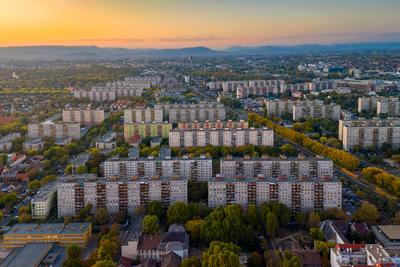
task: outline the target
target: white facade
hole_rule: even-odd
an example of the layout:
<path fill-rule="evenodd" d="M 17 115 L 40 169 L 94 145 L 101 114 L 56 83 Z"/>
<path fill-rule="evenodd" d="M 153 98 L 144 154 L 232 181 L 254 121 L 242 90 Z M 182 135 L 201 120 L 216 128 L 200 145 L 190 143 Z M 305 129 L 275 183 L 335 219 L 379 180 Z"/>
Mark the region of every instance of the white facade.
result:
<path fill-rule="evenodd" d="M 195 104 L 177 105 L 179 104 L 161 105 L 164 111 L 164 115 L 169 117 L 169 123 L 190 122 L 197 121 L 201 122 L 208 121 L 213 122 L 219 120 L 224 121 L 226 117 L 226 113 L 224 105 L 219 103 L 198 103 L 200 104 Z M 161 107 L 160 105 L 155 107 Z"/>
<path fill-rule="evenodd" d="M 32 139 L 49 137 L 58 139 L 61 138 L 69 137 L 75 140 L 79 140 L 81 136 L 80 127 L 80 123 L 61 123 L 46 122 L 38 124 L 28 124 L 28 137 Z"/>
<path fill-rule="evenodd" d="M 151 123 L 155 122 L 157 123 L 161 123 L 164 121 L 163 118 L 163 109 L 159 107 L 154 107 L 156 108 L 144 108 L 128 109 L 124 110 L 124 122 L 127 123 L 140 123 L 144 122 L 147 123 Z"/>
<path fill-rule="evenodd" d="M 278 116 L 278 117 L 285 114 L 292 114 L 293 112 L 293 103 L 295 103 L 295 101 L 289 100 L 282 100 L 276 99 L 278 100 L 268 100 L 266 101 L 267 115 L 270 116 Z"/>
<path fill-rule="evenodd" d="M 57 189 L 55 183 L 49 183 L 39 189 L 38 193 L 36 195 L 31 201 L 31 211 L 32 219 L 46 219 L 55 205 L 56 193 Z"/>
<path fill-rule="evenodd" d="M 194 130 L 190 129 L 174 129 L 169 132 L 169 147 L 181 147 L 204 146 L 208 145 L 219 146 L 231 146 L 235 147 L 249 145 L 269 146 L 273 146 L 274 134 L 272 130 L 267 128 L 257 129 L 253 128 L 243 129 L 198 129 Z"/>
<path fill-rule="evenodd" d="M 98 124 L 103 122 L 104 120 L 104 110 L 98 109 L 66 109 L 68 110 L 63 110 L 62 113 L 63 122 L 68 123 L 72 123 L 91 124 Z"/>
<path fill-rule="evenodd" d="M 301 102 L 297 102 L 293 104 L 293 120 L 297 121 L 302 119 L 311 118 L 329 118 L 335 120 L 339 120 L 340 118 L 341 106 L 334 104 L 325 105 L 322 101 L 303 101 Z"/>

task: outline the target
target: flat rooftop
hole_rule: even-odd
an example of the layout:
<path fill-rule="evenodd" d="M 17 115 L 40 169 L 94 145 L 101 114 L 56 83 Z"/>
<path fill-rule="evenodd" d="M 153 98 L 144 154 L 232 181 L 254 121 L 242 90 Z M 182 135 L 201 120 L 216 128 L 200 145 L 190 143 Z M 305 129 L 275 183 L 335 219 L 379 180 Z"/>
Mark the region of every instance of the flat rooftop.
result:
<path fill-rule="evenodd" d="M 305 182 L 303 183 L 310 182 L 337 182 L 339 181 L 336 176 L 316 177 L 308 177 L 310 176 L 300 177 L 290 176 L 286 177 L 280 176 L 282 177 L 270 177 L 272 176 L 266 177 L 262 176 L 256 177 L 242 177 L 239 176 L 235 177 L 213 177 L 208 180 L 208 182 L 250 182 L 271 183 L 294 182 L 298 183 Z"/>
<path fill-rule="evenodd" d="M 56 190 L 56 185 L 53 181 L 52 183 L 49 183 L 40 188 L 38 192 L 34 197 L 31 202 L 41 202 L 47 200 L 50 196 L 55 194 Z"/>
<path fill-rule="evenodd" d="M 398 119 L 372 119 L 368 120 L 361 119 L 357 120 L 344 120 L 343 122 L 343 126 L 350 127 L 400 127 L 400 120 Z"/>
<path fill-rule="evenodd" d="M 64 225 L 64 223 L 44 223 L 40 224 L 32 223 L 21 223 L 13 225 L 12 228 L 5 233 L 7 235 L 18 235 L 41 234 L 81 234 L 85 233 L 88 229 L 92 223 L 86 222 L 82 222 L 80 223 L 71 223 Z"/>
<path fill-rule="evenodd" d="M 0 263 L 0 267 L 12 266 L 15 267 L 34 267 L 39 266 L 41 262 L 53 247 L 53 244 L 49 243 L 30 243 L 21 248 L 17 248 L 13 249 L 9 255 Z"/>
<path fill-rule="evenodd" d="M 388 238 L 392 240 L 400 240 L 400 225 L 377 225 L 376 227 Z"/>

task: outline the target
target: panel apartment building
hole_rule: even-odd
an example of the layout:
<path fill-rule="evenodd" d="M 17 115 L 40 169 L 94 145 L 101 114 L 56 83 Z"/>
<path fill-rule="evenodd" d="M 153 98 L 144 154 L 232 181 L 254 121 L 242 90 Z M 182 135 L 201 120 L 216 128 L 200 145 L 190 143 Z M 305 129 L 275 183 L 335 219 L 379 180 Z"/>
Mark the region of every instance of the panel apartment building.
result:
<path fill-rule="evenodd" d="M 87 108 L 89 109 L 67 109 L 62 111 L 62 119 L 64 123 L 74 123 L 89 124 L 87 125 L 94 124 L 99 124 L 103 122 L 105 117 L 104 116 L 104 110 L 100 109 L 93 109 Z"/>
<path fill-rule="evenodd" d="M 376 110 L 377 108 L 377 114 L 386 114 L 391 117 L 395 117 L 400 116 L 400 103 L 399 98 L 395 97 L 391 97 L 387 98 L 381 98 L 377 101 L 377 105 Z"/>
<path fill-rule="evenodd" d="M 223 129 L 227 128 L 231 129 L 240 128 L 244 129 L 249 128 L 249 126 L 248 122 L 243 120 L 237 121 L 227 120 L 229 121 L 219 121 L 219 120 L 215 122 L 204 121 L 206 122 L 199 122 L 197 121 L 185 123 L 178 123 L 178 129 Z"/>
<path fill-rule="evenodd" d="M 342 198 L 342 186 L 340 181 L 332 177 L 317 178 L 304 176 L 300 178 L 290 177 L 268 177 L 261 175 L 257 177 L 231 177 L 229 178 L 217 176 L 208 181 L 208 205 L 211 207 L 223 206 L 231 204 L 239 204 L 245 206 L 252 204 L 259 205 L 265 202 L 269 202 L 274 201 L 282 203 L 294 211 L 310 211 L 314 210 L 318 211 L 330 208 L 341 208 Z"/>
<path fill-rule="evenodd" d="M 250 88 L 263 87 L 274 86 L 276 87 L 278 91 L 282 91 L 283 88 L 285 88 L 285 82 L 282 80 L 246 80 L 244 81 L 225 81 L 221 82 L 223 92 L 237 92 L 238 87 L 252 87 Z"/>
<path fill-rule="evenodd" d="M 81 136 L 80 127 L 80 123 L 62 123 L 46 122 L 41 123 L 34 123 L 28 124 L 28 135 L 29 139 L 44 138 L 48 137 L 57 139 L 69 137 L 75 140 L 79 140 Z"/>
<path fill-rule="evenodd" d="M 371 112 L 376 112 L 377 107 L 377 103 L 379 99 L 379 97 L 359 97 L 358 100 L 358 112 L 361 113 L 362 111 Z"/>
<path fill-rule="evenodd" d="M 154 177 L 150 179 L 145 178 L 125 179 L 114 180 L 110 179 L 85 179 L 70 177 L 65 177 L 57 183 L 57 191 L 58 217 L 72 216 L 84 208 L 86 205 L 91 204 L 94 211 L 100 208 L 106 208 L 109 213 L 115 213 L 121 211 L 133 212 L 137 207 L 146 207 L 150 201 L 161 201 L 165 207 L 178 201 L 187 202 L 187 179 L 180 177 L 169 178 L 161 177 Z"/>
<path fill-rule="evenodd" d="M 259 86 L 255 87 L 247 86 L 241 86 L 237 87 L 236 92 L 236 97 L 239 99 L 246 98 L 250 96 L 250 95 L 257 96 L 268 96 L 269 94 L 273 94 L 275 95 L 279 93 L 279 87 L 276 85 L 269 85 L 265 86 Z"/>
<path fill-rule="evenodd" d="M 387 144 L 396 149 L 400 147 L 400 119 L 377 119 L 365 120 L 359 119 L 361 120 L 350 120 L 346 121 L 342 120 L 339 121 L 339 140 L 341 140 L 343 144 L 343 149 L 348 151 L 357 148 L 365 149 L 374 148 L 374 149 L 381 148 L 383 144 Z"/>
<path fill-rule="evenodd" d="M 209 121 L 213 122 L 219 120 L 223 121 L 226 117 L 226 113 L 224 105 L 219 103 L 201 103 L 197 104 L 187 104 L 183 105 L 175 104 L 162 105 L 164 112 L 164 116 L 168 117 L 170 123 L 189 122 L 198 121 L 200 122 Z"/>
<path fill-rule="evenodd" d="M 206 181 L 212 177 L 212 159 L 204 156 L 197 158 L 181 157 L 183 158 L 172 158 L 167 156 L 163 158 L 156 158 L 152 157 L 144 158 L 115 158 L 109 159 L 104 162 L 104 176 L 107 178 L 132 178 L 145 177 L 149 178 L 158 177 L 163 177 L 167 178 L 180 177 L 184 179 L 190 179 L 196 181 Z"/>
<path fill-rule="evenodd" d="M 283 100 L 278 99 L 274 100 L 268 100 L 266 101 L 267 115 L 270 116 L 281 116 L 285 114 L 292 114 L 293 112 L 293 104 L 297 102 L 296 101 L 288 100 Z"/>
<path fill-rule="evenodd" d="M 124 123 L 124 140 L 129 143 L 131 139 L 135 136 L 139 136 L 143 138 L 150 137 L 155 137 L 159 136 L 163 138 L 168 138 L 169 134 L 169 132 L 172 128 L 172 123 L 168 123 L 164 122 L 166 123 Z"/>
<path fill-rule="evenodd" d="M 169 147 L 182 147 L 205 146 L 209 145 L 216 146 L 224 146 L 235 147 L 248 145 L 263 146 L 273 146 L 274 138 L 273 130 L 263 127 L 265 128 L 231 129 L 226 128 L 224 129 L 172 129 L 169 133 Z"/>
<path fill-rule="evenodd" d="M 51 182 L 45 185 L 40 188 L 38 192 L 33 198 L 31 201 L 31 213 L 32 219 L 46 219 L 55 205 L 56 199 L 56 183 Z"/>
<path fill-rule="evenodd" d="M 332 103 L 330 104 L 324 104 L 323 101 L 300 101 L 302 102 L 297 102 L 293 104 L 293 120 L 297 121 L 302 119 L 311 118 L 329 118 L 335 120 L 339 120 L 340 118 L 341 106 Z"/>
<path fill-rule="evenodd" d="M 157 123 L 161 123 L 164 121 L 163 118 L 163 110 L 161 107 L 157 106 L 158 107 L 150 108 L 145 108 L 125 109 L 124 112 L 124 122 L 127 123 L 140 123 L 144 122 L 147 123 L 151 123 L 155 122 Z"/>

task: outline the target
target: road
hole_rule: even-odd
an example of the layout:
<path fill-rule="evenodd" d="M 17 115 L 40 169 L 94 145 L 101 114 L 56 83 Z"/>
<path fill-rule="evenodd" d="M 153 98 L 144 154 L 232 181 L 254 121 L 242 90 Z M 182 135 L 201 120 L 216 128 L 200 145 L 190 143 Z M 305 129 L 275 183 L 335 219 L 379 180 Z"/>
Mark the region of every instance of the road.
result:
<path fill-rule="evenodd" d="M 399 199 L 395 196 L 369 182 L 362 178 L 358 176 L 357 180 L 351 175 L 343 170 L 342 168 L 335 164 L 334 165 L 335 174 L 338 174 L 346 179 L 351 181 L 359 186 L 363 189 L 369 189 L 379 196 L 382 197 L 395 200 Z M 316 154 L 284 137 L 280 135 L 275 132 L 275 135 L 280 137 L 295 147 L 299 150 L 302 151 L 303 154 L 307 156 L 316 156 Z"/>

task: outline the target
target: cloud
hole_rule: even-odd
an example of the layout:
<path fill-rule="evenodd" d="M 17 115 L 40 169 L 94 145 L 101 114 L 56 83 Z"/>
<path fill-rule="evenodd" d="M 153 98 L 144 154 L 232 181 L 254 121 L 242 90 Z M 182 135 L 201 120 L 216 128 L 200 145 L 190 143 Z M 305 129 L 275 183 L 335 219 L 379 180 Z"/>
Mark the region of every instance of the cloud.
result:
<path fill-rule="evenodd" d="M 86 42 L 117 42 L 122 43 L 120 42 L 127 43 L 140 43 L 145 41 L 144 39 L 136 38 L 84 38 L 86 39 L 82 39 L 79 41 Z"/>
<path fill-rule="evenodd" d="M 154 40 L 161 42 L 179 43 L 194 42 L 206 42 L 213 41 L 228 40 L 228 39 L 223 37 L 209 36 L 194 36 L 192 37 L 168 37 L 156 39 Z"/>

